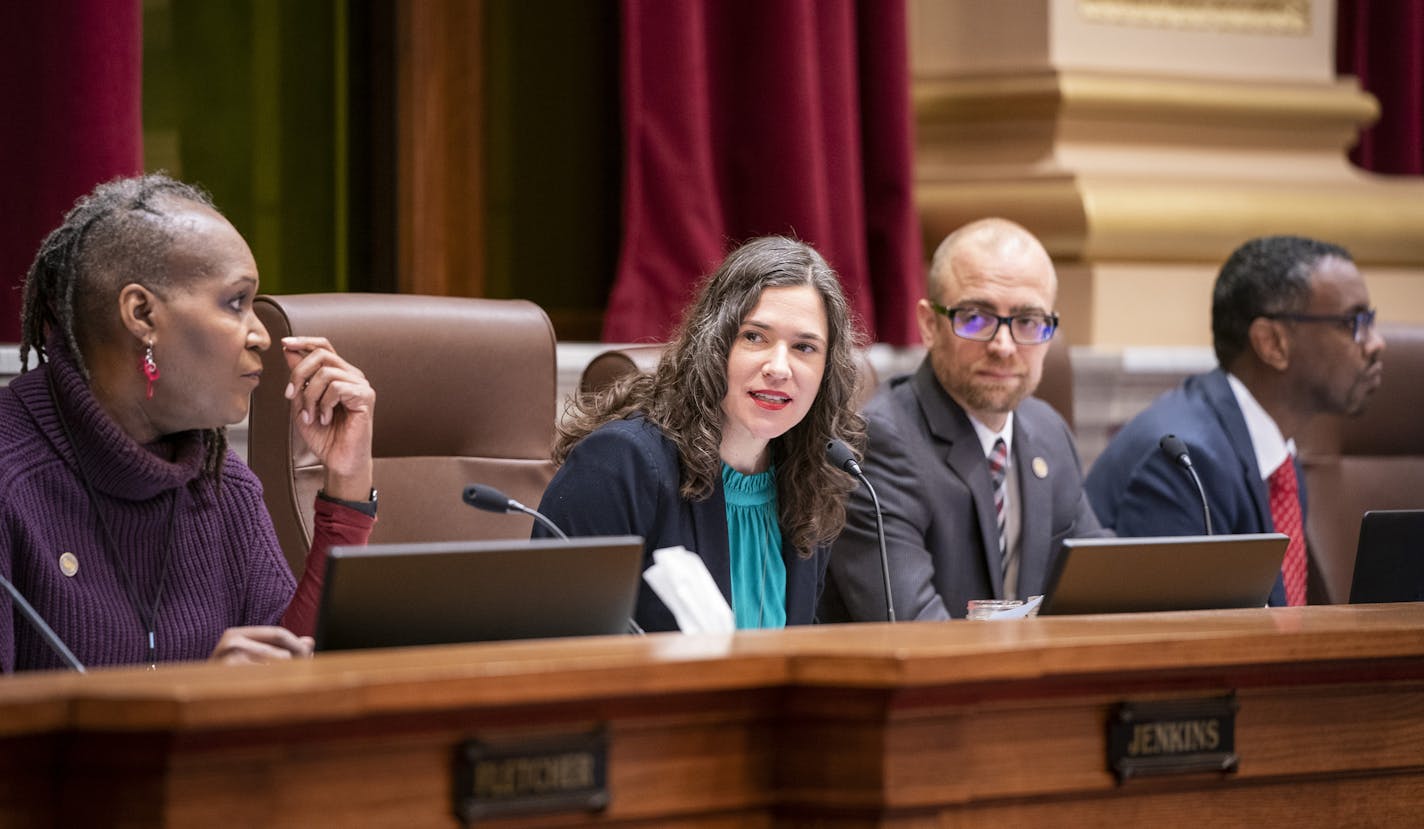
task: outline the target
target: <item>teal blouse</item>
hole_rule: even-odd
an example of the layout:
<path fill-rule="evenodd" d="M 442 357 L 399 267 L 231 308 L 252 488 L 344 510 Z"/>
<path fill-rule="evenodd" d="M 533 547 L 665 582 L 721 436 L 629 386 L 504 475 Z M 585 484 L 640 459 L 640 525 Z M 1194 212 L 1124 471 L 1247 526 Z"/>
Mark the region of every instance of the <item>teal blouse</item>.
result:
<path fill-rule="evenodd" d="M 782 556 L 782 536 L 778 519 L 774 467 L 766 472 L 752 475 L 744 475 L 723 463 L 722 480 L 725 498 L 731 568 L 732 602 L 737 629 L 782 628 L 786 626 L 786 568 Z"/>

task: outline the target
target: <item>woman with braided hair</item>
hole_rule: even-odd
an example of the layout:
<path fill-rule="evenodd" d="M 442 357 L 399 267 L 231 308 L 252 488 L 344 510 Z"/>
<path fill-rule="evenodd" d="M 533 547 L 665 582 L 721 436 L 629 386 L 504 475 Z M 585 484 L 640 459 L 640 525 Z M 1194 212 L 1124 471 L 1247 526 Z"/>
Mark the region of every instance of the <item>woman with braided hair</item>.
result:
<path fill-rule="evenodd" d="M 320 338 L 289 338 L 280 343 L 292 376 L 287 389 L 299 435 L 326 466 L 325 488 L 318 498 L 313 548 L 299 589 L 280 549 L 255 476 L 226 445 L 225 426 L 243 420 L 262 369 L 260 353 L 273 344 L 251 306 L 259 285 L 256 264 L 244 240 L 201 191 L 160 174 L 108 181 L 80 200 L 42 245 L 24 284 L 20 375 L 0 391 L 0 574 L 8 578 L 84 664 L 148 663 L 208 658 L 224 662 L 261 662 L 311 654 L 310 630 L 329 545 L 365 543 L 374 520 L 371 450 L 374 392 L 361 373 Z M 62 667 L 64 663 L 13 605 L 10 593 L 0 593 L 0 670 Z"/>

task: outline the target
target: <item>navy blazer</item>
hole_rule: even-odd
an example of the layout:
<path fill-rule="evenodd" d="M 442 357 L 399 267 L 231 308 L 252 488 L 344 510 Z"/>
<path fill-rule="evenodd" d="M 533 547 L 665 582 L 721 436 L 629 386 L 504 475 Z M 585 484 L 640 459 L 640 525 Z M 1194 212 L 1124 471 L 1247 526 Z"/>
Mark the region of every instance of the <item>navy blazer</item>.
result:
<path fill-rule="evenodd" d="M 544 492 L 539 509 L 571 536 L 636 535 L 645 538 L 644 570 L 653 565 L 653 550 L 680 545 L 701 557 L 729 605 L 732 601 L 730 560 L 725 501 L 720 475 L 709 498 L 692 502 L 680 497 L 680 460 L 675 443 L 665 437 L 658 427 L 641 416 L 608 422 L 577 443 Z M 798 556 L 789 539 L 783 533 L 782 556 L 787 569 L 786 598 L 787 625 L 811 624 L 823 582 L 828 552 L 820 548 L 809 559 Z M 671 612 L 644 581 L 639 590 L 635 619 L 648 632 L 679 629 Z M 534 537 L 549 535 L 536 523 Z"/>
<path fill-rule="evenodd" d="M 927 357 L 915 374 L 892 379 L 865 408 L 869 439 L 862 469 L 874 485 L 882 505 L 896 619 L 903 620 L 964 618 L 968 600 L 1005 596 L 993 493 L 984 449 L 966 413 L 942 388 Z M 1083 495 L 1081 467 L 1070 431 L 1060 416 L 1045 402 L 1029 397 L 1015 409 L 1013 452 L 1021 505 L 1019 597 L 1042 594 L 1066 538 L 1105 535 Z M 846 527 L 834 545 L 829 578 L 820 608 L 821 621 L 881 621 L 885 619 L 883 580 L 872 500 L 861 486 L 848 499 Z"/>
<path fill-rule="evenodd" d="M 1085 488 L 1100 520 L 1123 537 L 1202 535 L 1205 529 L 1199 494 L 1188 473 L 1165 455 L 1158 446 L 1163 435 L 1174 434 L 1185 442 L 1207 498 L 1215 534 L 1273 533 L 1267 483 L 1261 478 L 1250 434 L 1224 371 L 1219 369 L 1187 378 L 1179 387 L 1161 396 L 1115 435 L 1090 471 Z M 1278 578 L 1269 600 L 1271 605 L 1285 605 L 1284 583 Z M 1298 461 L 1296 465 L 1304 522 L 1305 486 Z"/>

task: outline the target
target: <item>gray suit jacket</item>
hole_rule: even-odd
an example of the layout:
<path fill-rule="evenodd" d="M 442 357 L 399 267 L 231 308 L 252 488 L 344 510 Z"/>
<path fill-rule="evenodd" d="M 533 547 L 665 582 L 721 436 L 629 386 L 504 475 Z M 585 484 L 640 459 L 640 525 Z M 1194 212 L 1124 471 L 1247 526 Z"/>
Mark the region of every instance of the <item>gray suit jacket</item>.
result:
<path fill-rule="evenodd" d="M 867 404 L 868 444 L 863 468 L 882 504 L 896 618 L 900 620 L 963 618 L 968 600 L 1004 596 L 992 490 L 985 455 L 968 416 L 942 388 L 926 358 L 915 374 L 894 378 Z M 1084 496 L 1080 463 L 1069 427 L 1047 403 L 1030 397 L 1015 410 L 1013 457 L 1020 489 L 1021 521 L 1019 597 L 1042 594 L 1064 538 L 1106 535 Z M 873 504 L 863 486 L 850 496 L 846 527 L 833 548 L 826 588 L 819 609 L 819 621 L 881 621 L 886 617 Z"/>

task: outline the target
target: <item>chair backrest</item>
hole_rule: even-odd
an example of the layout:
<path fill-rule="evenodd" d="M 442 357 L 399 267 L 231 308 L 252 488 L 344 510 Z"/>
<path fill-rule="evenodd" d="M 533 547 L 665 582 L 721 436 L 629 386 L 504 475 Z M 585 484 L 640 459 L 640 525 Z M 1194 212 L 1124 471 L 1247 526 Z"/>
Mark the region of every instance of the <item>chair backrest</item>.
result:
<path fill-rule="evenodd" d="M 665 344 L 649 344 L 612 348 L 599 354 L 585 366 L 580 378 L 579 389 L 582 393 L 595 393 L 609 387 L 622 377 L 637 373 L 650 373 L 655 370 L 665 348 Z"/>
<path fill-rule="evenodd" d="M 624 376 L 635 373 L 650 373 L 655 370 L 666 346 L 662 344 L 647 344 L 613 348 L 599 354 L 587 364 L 581 376 L 579 390 L 584 393 L 592 393 L 605 389 Z M 856 358 L 859 374 L 856 395 L 856 406 L 863 405 L 873 394 L 878 383 L 878 374 L 864 351 L 857 351 Z"/>
<path fill-rule="evenodd" d="M 1033 394 L 1048 403 L 1057 411 L 1071 429 L 1075 429 L 1074 382 L 1070 346 L 1066 337 L 1058 336 L 1050 341 L 1039 386 Z"/>
<path fill-rule="evenodd" d="M 1317 564 L 1329 602 L 1348 602 L 1361 518 L 1366 509 L 1424 509 L 1424 396 L 1424 326 L 1381 326 L 1386 342 L 1384 378 L 1364 413 L 1356 418 L 1320 417 L 1298 441 L 1301 461 L 1305 471 L 1308 499 L 1307 533 L 1312 559 Z"/>
<path fill-rule="evenodd" d="M 555 337 L 547 316 L 537 305 L 524 301 L 349 293 L 258 297 L 255 310 L 274 341 L 264 356 L 264 381 L 254 393 L 249 432 L 249 464 L 263 482 L 265 500 L 293 570 L 299 574 L 311 539 L 314 495 L 322 484 L 323 470 L 297 436 L 283 392 L 288 372 L 278 339 L 290 335 L 325 336 L 341 355 L 363 371 L 377 393 L 373 455 L 381 506 L 371 542 L 447 541 L 529 537 L 530 518 L 478 512 L 462 503 L 463 486 L 474 481 L 495 486 L 521 502 L 536 505 L 554 470 L 549 457 L 554 436 L 556 381 Z"/>

